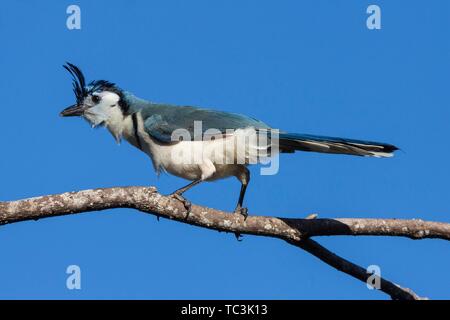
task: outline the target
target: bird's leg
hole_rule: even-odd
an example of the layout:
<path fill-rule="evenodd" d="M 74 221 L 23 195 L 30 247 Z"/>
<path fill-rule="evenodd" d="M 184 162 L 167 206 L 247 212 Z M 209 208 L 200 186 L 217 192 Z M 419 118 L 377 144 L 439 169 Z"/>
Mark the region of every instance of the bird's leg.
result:
<path fill-rule="evenodd" d="M 182 196 L 182 194 L 194 186 L 198 184 L 203 181 L 200 179 L 192 182 L 184 187 L 181 188 L 172 193 L 170 196 L 174 198 L 183 203 L 184 206 L 187 211 L 187 216 L 188 216 L 191 210 L 191 202 Z"/>
<path fill-rule="evenodd" d="M 239 197 L 237 205 L 234 212 L 243 215 L 245 220 L 248 216 L 248 209 L 244 207 L 242 207 L 245 194 L 247 187 L 247 183 L 242 183 Z"/>
<path fill-rule="evenodd" d="M 250 180 L 250 171 L 244 166 L 240 166 L 240 171 L 238 175 L 236 175 L 236 176 L 241 183 L 241 188 L 237 205 L 235 209 L 235 212 L 244 216 L 244 221 L 248 216 L 248 209 L 242 206 L 245 194 L 248 184 Z"/>

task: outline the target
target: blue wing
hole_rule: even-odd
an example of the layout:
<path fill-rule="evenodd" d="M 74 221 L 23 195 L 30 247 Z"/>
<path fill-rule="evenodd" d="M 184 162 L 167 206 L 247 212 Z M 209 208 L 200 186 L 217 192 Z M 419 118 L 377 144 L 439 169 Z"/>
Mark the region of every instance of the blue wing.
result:
<path fill-rule="evenodd" d="M 147 133 L 154 138 L 162 142 L 167 143 L 171 142 L 172 133 L 177 129 L 184 129 L 189 132 L 192 140 L 194 140 L 194 121 L 201 121 L 201 134 L 210 129 L 216 129 L 222 133 L 225 133 L 227 129 L 231 129 L 235 130 L 240 128 L 253 127 L 257 129 L 270 129 L 268 125 L 256 119 L 243 115 L 189 106 L 179 106 L 153 103 L 135 98 L 131 104 L 133 112 L 140 111 L 144 122 L 144 126 Z"/>

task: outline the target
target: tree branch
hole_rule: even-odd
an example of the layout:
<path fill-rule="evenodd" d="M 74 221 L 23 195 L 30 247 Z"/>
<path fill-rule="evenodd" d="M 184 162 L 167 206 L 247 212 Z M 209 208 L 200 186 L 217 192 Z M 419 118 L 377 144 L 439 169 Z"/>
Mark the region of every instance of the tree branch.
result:
<path fill-rule="evenodd" d="M 118 187 L 112 188 L 78 191 L 7 202 L 0 202 L 0 224 L 4 224 L 28 220 L 37 220 L 42 218 L 116 208 L 132 208 L 143 212 L 197 226 L 221 231 L 270 237 L 282 239 L 312 254 L 331 266 L 360 280 L 365 282 L 369 276 L 365 269 L 350 262 L 336 255 L 309 238 L 313 236 L 350 235 L 358 236 L 367 235 L 407 237 L 413 239 L 435 238 L 450 240 L 450 224 L 417 220 L 385 219 L 359 219 L 353 218 L 331 219 L 293 219 L 250 215 L 246 220 L 240 215 L 227 213 L 219 210 L 193 205 L 188 217 L 182 203 L 172 197 L 160 195 L 154 187 Z M 419 299 L 411 290 L 402 288 L 385 279 L 381 279 L 381 291 L 390 295 L 394 299 Z"/>
<path fill-rule="evenodd" d="M 340 271 L 350 275 L 363 282 L 367 283 L 368 277 L 367 270 L 343 258 L 338 256 L 310 238 L 296 243 L 291 243 L 310 253 L 329 265 Z M 390 281 L 380 277 L 380 290 L 386 293 L 394 300 L 420 300 L 427 299 L 418 296 L 411 289 L 403 288 L 396 284 Z"/>

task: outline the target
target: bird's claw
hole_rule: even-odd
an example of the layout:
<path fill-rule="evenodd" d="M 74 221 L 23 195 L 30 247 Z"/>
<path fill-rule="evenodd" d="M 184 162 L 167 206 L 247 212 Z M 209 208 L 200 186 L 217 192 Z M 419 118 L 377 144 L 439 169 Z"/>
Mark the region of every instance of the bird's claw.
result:
<path fill-rule="evenodd" d="M 237 207 L 234 212 L 234 213 L 239 214 L 241 214 L 244 218 L 244 220 L 246 220 L 248 216 L 248 209 L 245 207 Z"/>
<path fill-rule="evenodd" d="M 190 212 L 191 212 L 192 204 L 190 201 L 185 198 L 180 194 L 175 192 L 176 193 L 172 193 L 171 196 L 172 197 L 177 200 L 181 202 L 184 206 L 186 210 L 186 218 L 188 217 Z"/>
<path fill-rule="evenodd" d="M 237 241 L 241 242 L 242 241 L 242 237 L 241 233 L 237 232 L 234 233 L 234 234 L 237 240 Z"/>

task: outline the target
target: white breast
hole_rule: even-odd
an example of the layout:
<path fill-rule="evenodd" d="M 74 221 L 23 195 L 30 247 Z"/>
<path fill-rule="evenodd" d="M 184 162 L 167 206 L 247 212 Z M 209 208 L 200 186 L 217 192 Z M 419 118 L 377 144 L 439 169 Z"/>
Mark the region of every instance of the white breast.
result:
<path fill-rule="evenodd" d="M 182 141 L 171 144 L 162 144 L 152 138 L 145 132 L 141 115 L 137 117 L 138 127 L 137 131 L 142 147 L 142 151 L 146 152 L 151 158 L 156 171 L 164 170 L 174 175 L 190 180 L 212 180 L 222 178 L 239 174 L 242 170 L 238 168 L 248 164 L 257 163 L 260 159 L 261 151 L 265 152 L 268 148 L 268 144 L 259 142 L 254 128 L 240 129 L 222 138 L 211 139 L 205 138 L 201 141 Z M 134 145 L 138 146 L 134 132 L 134 128 L 131 120 L 127 120 L 132 116 L 126 118 L 127 125 L 124 126 L 123 134 L 124 138 Z"/>

